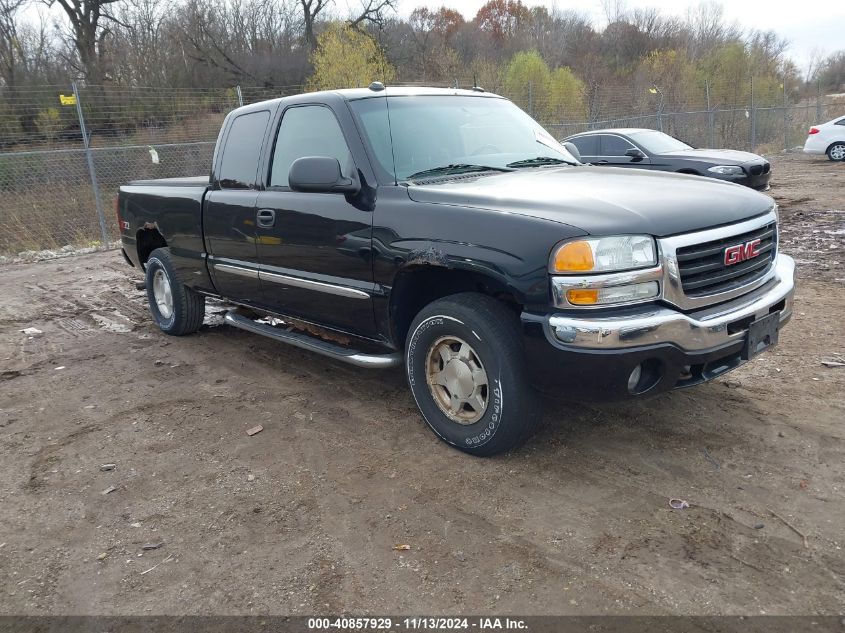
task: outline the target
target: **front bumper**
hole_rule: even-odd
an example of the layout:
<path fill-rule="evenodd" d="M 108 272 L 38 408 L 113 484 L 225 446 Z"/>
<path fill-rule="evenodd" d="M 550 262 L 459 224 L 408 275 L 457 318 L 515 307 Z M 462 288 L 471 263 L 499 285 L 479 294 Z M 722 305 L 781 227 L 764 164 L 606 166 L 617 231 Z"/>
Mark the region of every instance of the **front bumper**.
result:
<path fill-rule="evenodd" d="M 756 190 L 764 191 L 770 188 L 771 170 L 763 174 L 753 175 L 749 173 L 738 174 L 734 175 L 730 174 L 727 175 L 708 173 L 707 176 L 713 178 L 749 187 Z"/>
<path fill-rule="evenodd" d="M 776 258 L 774 276 L 764 285 L 754 291 L 725 303 L 686 313 L 664 305 L 637 306 L 607 310 L 602 314 L 571 311 L 541 316 L 527 313 L 522 315 L 526 336 L 526 348 L 535 383 L 545 388 L 591 399 L 621 399 L 632 396 L 628 388 L 628 377 L 636 366 L 645 363 L 655 375 L 653 383 L 643 393 L 653 393 L 704 382 L 737 367 L 746 361 L 745 344 L 750 323 L 772 313 L 779 312 L 779 328 L 791 318 L 794 292 L 794 260 L 782 254 Z"/>

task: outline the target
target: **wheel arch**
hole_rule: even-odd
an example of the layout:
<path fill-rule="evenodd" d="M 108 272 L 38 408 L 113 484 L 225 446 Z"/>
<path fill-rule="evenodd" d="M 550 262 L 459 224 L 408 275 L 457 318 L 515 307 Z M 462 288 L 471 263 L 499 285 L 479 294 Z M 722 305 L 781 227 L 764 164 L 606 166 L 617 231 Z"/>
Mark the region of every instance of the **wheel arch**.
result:
<path fill-rule="evenodd" d="M 145 226 L 138 231 L 136 235 L 136 245 L 139 263 L 143 269 L 151 253 L 158 248 L 163 248 L 168 246 L 166 239 L 161 233 L 156 226 Z"/>
<path fill-rule="evenodd" d="M 841 140 L 835 140 L 829 144 L 825 150 L 825 154 L 829 154 L 830 151 L 834 146 L 839 145 L 845 145 L 845 141 Z"/>
<path fill-rule="evenodd" d="M 397 348 L 403 349 L 410 325 L 416 316 L 425 306 L 438 299 L 463 292 L 477 292 L 496 299 L 504 304 L 517 316 L 522 312 L 523 300 L 502 277 L 491 272 L 459 267 L 450 267 L 439 264 L 427 264 L 421 263 L 404 266 L 396 276 L 390 293 L 389 306 L 391 337 Z"/>

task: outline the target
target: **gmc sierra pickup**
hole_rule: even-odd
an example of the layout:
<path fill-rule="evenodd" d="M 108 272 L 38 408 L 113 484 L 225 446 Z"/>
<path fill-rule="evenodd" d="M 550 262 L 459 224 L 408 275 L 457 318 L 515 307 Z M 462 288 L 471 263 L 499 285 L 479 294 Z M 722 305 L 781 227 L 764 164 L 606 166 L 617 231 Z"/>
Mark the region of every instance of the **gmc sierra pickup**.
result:
<path fill-rule="evenodd" d="M 145 272 L 151 315 L 164 334 L 183 335 L 197 331 L 203 323 L 205 296 L 223 298 L 235 307 L 225 315 L 227 324 L 368 369 L 403 365 L 410 388 L 425 421 L 443 441 L 474 455 L 492 455 L 516 446 L 529 435 L 540 417 L 535 387 L 576 399 L 610 400 L 644 396 L 708 381 L 738 366 L 774 344 L 792 313 L 794 261 L 778 251 L 778 213 L 771 198 L 741 186 L 693 176 L 581 165 L 565 147 L 510 101 L 481 91 L 389 88 L 374 84 L 368 88 L 304 94 L 248 105 L 228 114 L 219 135 L 209 177 L 137 181 L 121 187 L 117 202 L 124 257 Z"/>

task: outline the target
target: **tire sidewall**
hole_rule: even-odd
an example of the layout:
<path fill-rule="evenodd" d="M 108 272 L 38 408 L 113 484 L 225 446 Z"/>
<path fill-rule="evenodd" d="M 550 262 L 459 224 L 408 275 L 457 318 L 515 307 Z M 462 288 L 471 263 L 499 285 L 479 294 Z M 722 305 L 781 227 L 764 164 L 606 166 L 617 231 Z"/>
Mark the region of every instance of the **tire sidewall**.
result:
<path fill-rule="evenodd" d="M 157 255 L 153 253 L 148 259 L 146 265 L 146 285 L 149 308 L 153 318 L 157 326 L 166 333 L 174 330 L 176 323 L 178 308 L 178 290 L 177 285 L 169 268 L 165 261 Z M 154 296 L 153 283 L 154 276 L 157 270 L 162 270 L 167 278 L 170 285 L 174 304 L 172 313 L 169 318 L 164 318 L 159 310 Z"/>
<path fill-rule="evenodd" d="M 493 440 L 502 424 L 507 398 L 506 389 L 507 379 L 503 380 L 503 373 L 507 373 L 480 324 L 467 325 L 464 318 L 440 313 L 426 316 L 413 324 L 406 347 L 406 373 L 413 396 L 427 424 L 442 440 L 465 451 L 472 452 L 483 447 Z M 480 360 L 488 377 L 488 405 L 483 417 L 473 424 L 461 425 L 449 419 L 440 409 L 434 399 L 426 379 L 426 361 L 429 348 L 435 341 L 444 336 L 457 336 L 469 343 L 474 349 Z"/>

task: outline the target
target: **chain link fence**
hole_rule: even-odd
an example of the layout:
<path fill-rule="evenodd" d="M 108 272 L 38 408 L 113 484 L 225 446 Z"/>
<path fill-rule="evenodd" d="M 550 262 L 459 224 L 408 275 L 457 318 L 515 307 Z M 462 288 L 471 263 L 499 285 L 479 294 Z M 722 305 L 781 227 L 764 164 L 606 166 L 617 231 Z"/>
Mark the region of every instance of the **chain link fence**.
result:
<path fill-rule="evenodd" d="M 235 87 L 215 90 L 131 88 L 69 85 L 0 90 L 0 258 L 26 257 L 40 251 L 71 252 L 84 247 L 107 248 L 118 238 L 113 206 L 118 187 L 129 180 L 200 175 L 209 172 L 217 133 L 227 112 L 240 105 L 301 92 L 302 86 L 263 88 Z M 523 91 L 496 90 L 531 113 L 559 139 L 580 131 L 605 127 L 646 127 L 663 130 L 695 146 L 727 147 L 772 152 L 802 144 L 809 126 L 843 113 L 845 105 L 819 96 L 790 100 L 784 91 L 781 105 L 753 102 L 728 105 L 709 101 L 709 90 L 682 103 L 649 90 L 620 91 L 611 87 L 565 102 L 529 85 Z M 469 87 L 473 82 L 454 82 Z"/>

